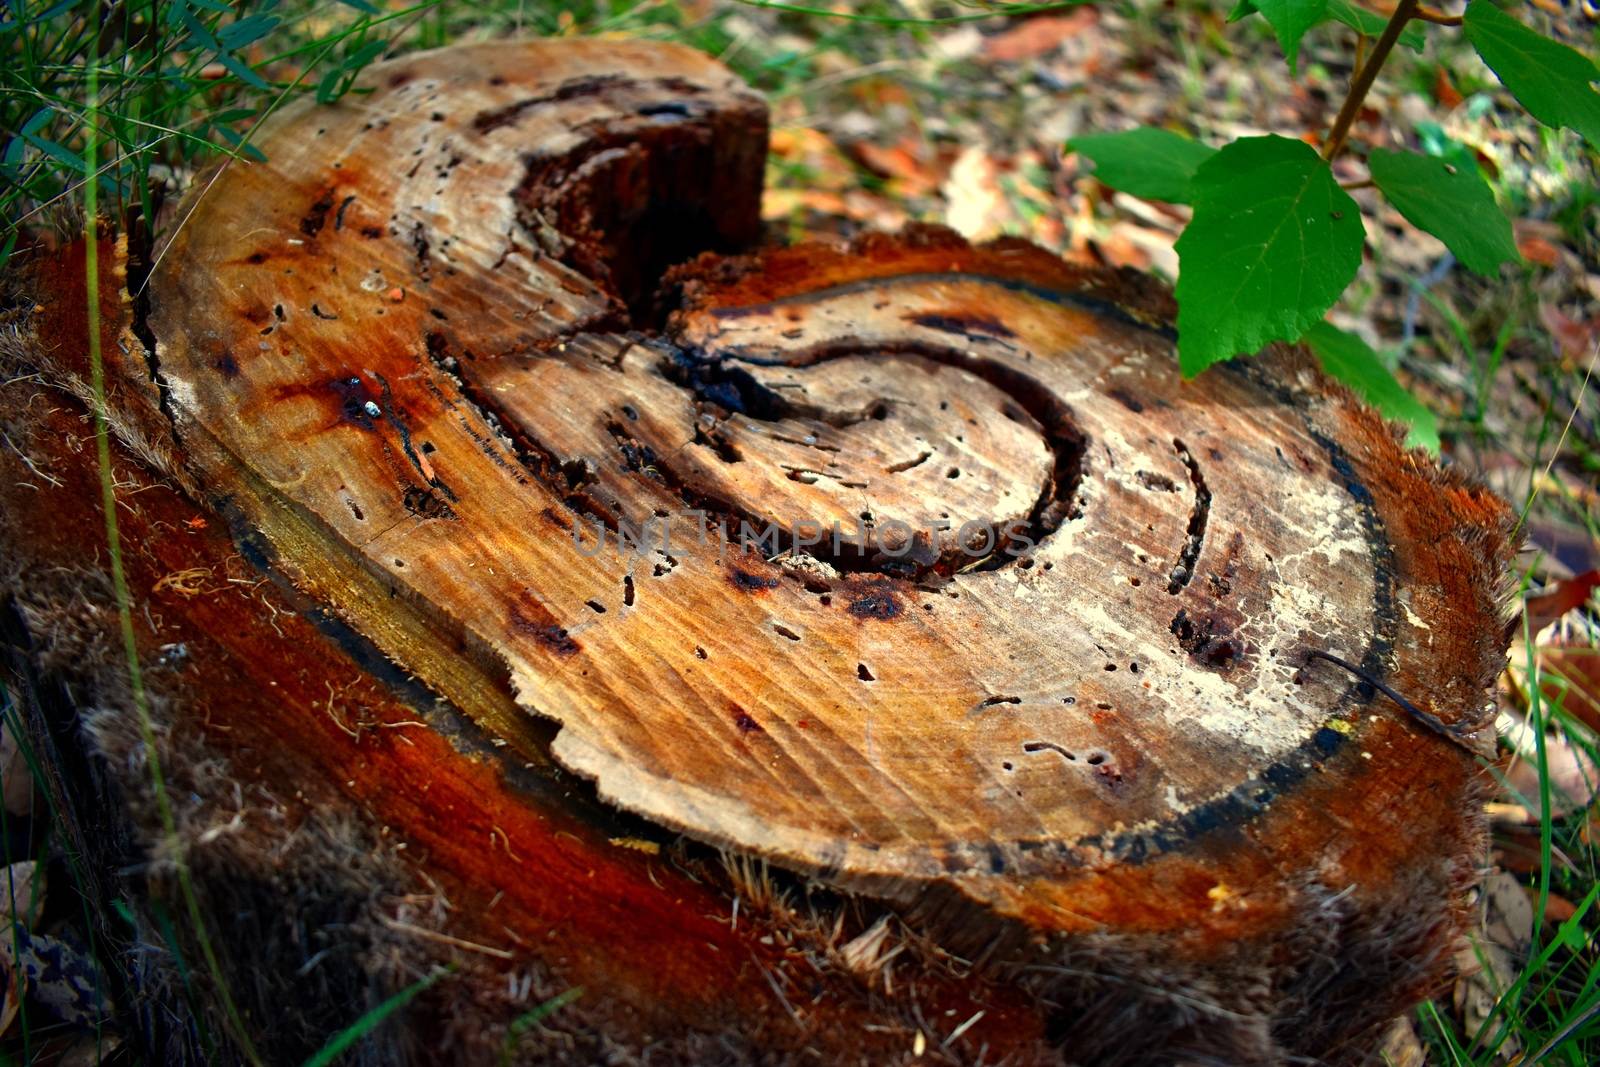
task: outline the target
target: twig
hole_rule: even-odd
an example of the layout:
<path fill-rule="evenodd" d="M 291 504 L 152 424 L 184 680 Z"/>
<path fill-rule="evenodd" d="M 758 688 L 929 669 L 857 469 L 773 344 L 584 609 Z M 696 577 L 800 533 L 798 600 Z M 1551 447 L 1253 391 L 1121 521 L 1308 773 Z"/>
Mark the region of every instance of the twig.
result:
<path fill-rule="evenodd" d="M 1461 15 L 1448 15 L 1435 9 L 1419 4 L 1417 10 L 1412 16 L 1415 20 L 1445 26 L 1462 26 L 1465 18 Z"/>
<path fill-rule="evenodd" d="M 499 959 L 506 960 L 515 959 L 515 954 L 511 951 L 471 941 L 419 926 L 386 916 L 380 916 L 380 921 L 390 929 L 428 940 Z"/>
<path fill-rule="evenodd" d="M 1356 117 L 1380 69 L 1397 42 L 1401 33 L 1419 6 L 1419 0 L 1401 0 L 1368 58 L 1355 73 L 1347 96 L 1330 132 L 1322 157 L 1331 161 L 1343 147 Z"/>
<path fill-rule="evenodd" d="M 1328 653 L 1313 649 L 1306 652 L 1306 660 L 1320 659 L 1333 664 L 1351 673 L 1368 685 L 1381 692 L 1416 720 L 1437 734 L 1476 757 L 1477 753 L 1471 743 L 1471 733 L 1452 725 L 1417 707 L 1389 686 L 1347 661 Z"/>

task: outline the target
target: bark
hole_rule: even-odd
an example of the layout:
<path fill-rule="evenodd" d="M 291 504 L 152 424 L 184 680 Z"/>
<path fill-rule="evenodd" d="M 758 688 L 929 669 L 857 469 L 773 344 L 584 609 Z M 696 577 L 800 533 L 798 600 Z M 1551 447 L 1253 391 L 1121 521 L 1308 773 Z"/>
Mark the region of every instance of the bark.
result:
<path fill-rule="evenodd" d="M 368 1055 L 573 1060 L 880 1062 L 923 1055 L 958 1062 L 1361 1062 L 1384 1023 L 1442 977 L 1483 840 L 1476 810 L 1493 726 L 1485 690 L 1503 660 L 1511 513 L 1500 500 L 1399 445 L 1394 431 L 1287 346 L 1180 381 L 1167 291 L 1145 278 L 1072 266 L 1020 241 L 973 246 L 937 228 L 792 249 L 757 246 L 766 118 L 762 103 L 706 57 L 671 46 L 569 40 L 453 48 L 380 65 L 337 107 L 287 106 L 257 141 L 269 161 L 196 181 L 154 257 L 103 241 L 103 311 L 120 513 L 138 634 L 188 857 L 250 1038 L 272 1062 L 302 1056 L 363 1008 L 444 960 L 459 967 L 368 1043 Z M 95 452 L 88 441 L 81 245 L 31 258 L 7 352 L 4 524 L 15 682 L 43 739 L 70 752 L 54 790 L 106 880 L 152 907 L 173 893 L 105 585 Z M 542 998 L 581 984 L 584 997 L 520 1036 L 507 1027 Z M 202 1013 L 219 1001 L 202 974 L 188 1000 Z M 155 996 L 146 975 L 128 974 L 123 999 Z M 196 1041 L 182 1023 L 145 1041 Z"/>

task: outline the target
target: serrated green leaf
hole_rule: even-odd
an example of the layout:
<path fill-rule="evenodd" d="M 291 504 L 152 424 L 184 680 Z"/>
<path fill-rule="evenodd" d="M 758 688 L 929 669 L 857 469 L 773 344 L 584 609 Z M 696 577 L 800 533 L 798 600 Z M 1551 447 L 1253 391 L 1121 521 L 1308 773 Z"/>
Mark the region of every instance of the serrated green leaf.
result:
<path fill-rule="evenodd" d="M 1491 190 L 1474 164 L 1469 170 L 1452 162 L 1415 153 L 1377 149 L 1368 158 L 1373 181 L 1393 206 L 1412 224 L 1440 239 L 1466 268 L 1481 275 L 1494 276 L 1502 263 L 1520 261 L 1509 218 L 1498 208 Z"/>
<path fill-rule="evenodd" d="M 1096 165 L 1095 176 L 1106 185 L 1142 198 L 1181 203 L 1187 203 L 1190 183 L 1197 167 L 1216 153 L 1215 149 L 1178 134 L 1152 127 L 1141 127 L 1118 133 L 1083 135 L 1067 142 L 1068 149 L 1089 157 Z"/>
<path fill-rule="evenodd" d="M 1600 146 L 1600 95 L 1593 83 L 1600 78 L 1600 69 L 1580 52 L 1545 37 L 1500 10 L 1489 0 L 1471 0 L 1465 13 L 1464 32 L 1480 56 L 1523 107 L 1539 121 L 1551 127 L 1569 127 L 1580 133 L 1593 145 Z"/>
<path fill-rule="evenodd" d="M 1388 21 L 1386 17 L 1363 8 L 1349 0 L 1326 0 L 1324 15 L 1320 22 L 1337 21 L 1369 37 L 1375 38 L 1381 35 Z M 1426 45 L 1426 35 L 1422 24 L 1413 20 L 1405 26 L 1398 39 L 1398 44 L 1420 53 Z M 1239 0 L 1226 19 L 1230 24 L 1258 11 L 1256 4 L 1251 0 Z"/>
<path fill-rule="evenodd" d="M 1239 354 L 1253 353 L 1272 340 L 1295 341 L 1330 308 L 1353 278 L 1361 260 L 1364 231 L 1358 206 L 1339 186 L 1326 162 L 1305 143 L 1277 136 L 1240 139 L 1224 147 L 1198 168 L 1190 188 L 1194 214 L 1175 247 L 1181 260 L 1177 287 L 1180 367 L 1190 377 L 1214 363 Z"/>
<path fill-rule="evenodd" d="M 1358 336 L 1338 329 L 1325 322 L 1318 322 L 1305 331 L 1304 340 L 1318 358 L 1325 372 L 1347 385 L 1387 418 L 1407 424 L 1410 429 L 1406 444 L 1412 447 L 1423 447 L 1437 455 L 1440 443 L 1436 416 L 1419 400 L 1403 387 L 1383 363 L 1377 353 Z"/>
<path fill-rule="evenodd" d="M 1309 29 L 1325 19 L 1329 0 L 1252 0 L 1253 4 L 1269 22 L 1290 66 L 1291 73 L 1296 75 L 1301 40 Z"/>
<path fill-rule="evenodd" d="M 1376 38 L 1382 34 L 1389 20 L 1387 17 L 1363 8 L 1349 0 L 1327 0 L 1327 16 L 1369 37 Z M 1422 24 L 1413 20 L 1401 31 L 1397 43 L 1418 52 L 1422 52 L 1426 42 L 1426 35 Z"/>

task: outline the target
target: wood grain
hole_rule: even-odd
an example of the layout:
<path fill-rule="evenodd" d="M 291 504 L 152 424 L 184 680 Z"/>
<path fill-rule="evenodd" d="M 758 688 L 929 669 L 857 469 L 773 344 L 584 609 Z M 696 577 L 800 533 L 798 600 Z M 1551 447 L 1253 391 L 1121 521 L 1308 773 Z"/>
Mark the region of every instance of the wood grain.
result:
<path fill-rule="evenodd" d="M 1470 812 L 1482 782 L 1471 752 L 1501 656 L 1510 516 L 1502 502 L 1400 446 L 1393 431 L 1289 347 L 1182 382 L 1175 361 L 1170 296 L 1147 279 L 1074 267 L 1019 241 L 974 247 L 939 229 L 755 252 L 766 121 L 761 102 L 698 53 L 659 45 L 573 41 L 467 46 L 382 64 L 338 107 L 292 104 L 260 131 L 267 162 L 196 182 L 148 281 L 148 308 L 119 304 L 123 418 L 172 453 L 168 471 L 305 598 L 441 696 L 541 781 L 590 780 L 597 812 L 613 806 L 654 826 L 892 904 L 949 952 L 983 956 L 1014 988 L 1058 1003 L 1097 1004 L 1110 971 L 1150 971 L 1149 990 L 1186 982 L 1243 1020 L 1201 1040 L 1170 1019 L 1148 1040 L 1266 1062 L 1285 1047 L 1324 1054 L 1422 993 L 1441 967 L 1481 832 Z M 476 895 L 504 885 L 500 870 L 448 859 L 447 841 L 483 821 L 461 790 L 452 804 L 417 803 L 397 817 Z M 61 381 L 80 325 L 63 309 L 37 327 Z M 391 744 L 371 767 L 418 781 L 451 758 L 437 747 L 409 772 Z M 510 786 L 503 804 L 549 813 L 569 802 Z M 1384 682 L 1445 727 L 1435 730 L 1373 690 Z M 385 802 L 365 791 L 350 798 L 375 817 Z M 349 757 L 327 753 L 330 782 Z M 1358 678 L 1311 653 L 1357 665 Z"/>

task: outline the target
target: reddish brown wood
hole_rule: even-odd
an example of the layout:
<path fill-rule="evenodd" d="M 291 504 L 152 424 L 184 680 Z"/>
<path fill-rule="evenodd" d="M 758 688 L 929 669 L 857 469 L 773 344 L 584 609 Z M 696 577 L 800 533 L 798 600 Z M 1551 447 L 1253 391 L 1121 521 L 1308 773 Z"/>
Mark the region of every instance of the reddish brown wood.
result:
<path fill-rule="evenodd" d="M 464 966 L 391 1034 L 491 1060 L 517 1011 L 573 983 L 590 991 L 523 1050 L 587 1063 L 611 1049 L 687 1062 L 820 1052 L 828 1062 L 929 1055 L 976 1061 L 1139 1063 L 1198 1056 L 1261 1064 L 1300 1054 L 1356 1063 L 1379 1025 L 1438 980 L 1481 845 L 1475 746 L 1499 658 L 1510 517 L 1501 501 L 1400 447 L 1392 430 L 1290 348 L 1181 383 L 1172 356 L 1170 296 L 1144 278 L 1075 268 L 1017 241 L 973 248 L 942 230 L 729 256 L 755 242 L 765 122 L 760 103 L 705 58 L 680 49 L 581 40 L 450 49 L 382 65 L 339 107 L 291 106 L 261 131 L 268 162 L 196 184 L 150 278 L 107 236 L 101 310 L 136 620 L 175 779 L 194 802 L 181 833 L 237 978 L 253 1038 L 288 1058 L 360 1010 L 337 993 L 367 981 L 392 990 L 443 958 Z M 112 868 L 158 841 L 95 558 L 98 489 L 81 413 L 86 375 L 80 251 L 33 257 L 9 361 L 4 540 L 21 654 L 13 663 L 41 726 L 94 706 L 89 784 L 127 797 L 128 845 L 84 833 L 84 847 Z M 356 931 L 337 968 L 300 982 L 315 945 L 258 935 L 276 908 L 295 929 Z M 584 544 L 667 514 L 680 524 L 672 545 L 593 553 Z M 706 531 L 743 522 L 788 530 L 774 551 L 723 550 Z M 1432 728 L 1311 652 L 1348 660 L 1422 708 Z M 872 515 L 858 546 L 795 545 L 806 522 L 852 528 Z M 987 555 L 937 528 L 943 518 L 1005 531 Z M 257 886 L 249 923 L 223 902 L 238 884 Z M 294 1004 L 295 1028 L 263 1027 L 275 999 Z M 85 787 L 67 760 L 56 791 L 64 804 Z M 137 894 L 170 899 L 170 882 L 134 880 Z"/>

